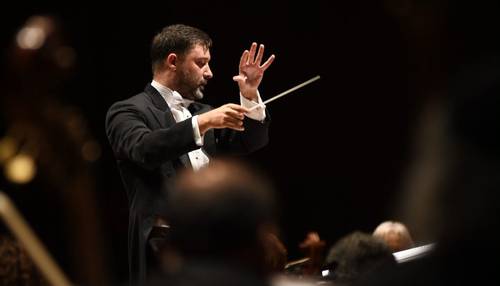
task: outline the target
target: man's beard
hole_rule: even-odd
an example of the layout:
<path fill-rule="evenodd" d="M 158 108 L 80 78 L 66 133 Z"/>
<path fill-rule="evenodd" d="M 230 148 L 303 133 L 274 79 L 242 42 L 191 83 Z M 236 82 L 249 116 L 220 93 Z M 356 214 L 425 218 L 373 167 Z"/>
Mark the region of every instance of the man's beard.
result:
<path fill-rule="evenodd" d="M 178 92 L 185 98 L 192 100 L 199 100 L 203 99 L 204 95 L 203 92 L 206 81 L 202 82 L 201 84 L 189 74 L 184 72 L 182 72 L 181 74 L 180 72 L 181 78 L 179 78 L 179 85 L 178 83 L 179 88 Z"/>
<path fill-rule="evenodd" d="M 202 89 L 203 87 L 199 86 L 201 87 L 196 88 L 193 93 L 194 98 L 197 100 L 201 100 L 204 96 Z"/>

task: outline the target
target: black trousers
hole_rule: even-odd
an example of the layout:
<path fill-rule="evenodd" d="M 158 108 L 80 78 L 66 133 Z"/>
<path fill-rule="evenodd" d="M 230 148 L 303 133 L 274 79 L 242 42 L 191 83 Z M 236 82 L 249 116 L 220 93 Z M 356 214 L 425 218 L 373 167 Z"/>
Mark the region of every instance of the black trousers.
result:
<path fill-rule="evenodd" d="M 146 257 L 148 273 L 147 272 L 147 277 L 152 277 L 162 272 L 161 266 L 163 250 L 167 242 L 168 236 L 170 229 L 166 226 L 154 226 L 151 231 L 148 237 L 147 244 Z"/>

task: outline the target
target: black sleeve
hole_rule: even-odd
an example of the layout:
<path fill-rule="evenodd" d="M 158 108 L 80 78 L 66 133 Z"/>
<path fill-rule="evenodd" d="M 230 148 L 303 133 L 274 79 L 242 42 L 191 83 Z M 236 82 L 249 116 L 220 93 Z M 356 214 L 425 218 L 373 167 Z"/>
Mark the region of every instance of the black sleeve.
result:
<path fill-rule="evenodd" d="M 136 105 L 126 102 L 118 102 L 111 107 L 108 112 L 106 118 L 106 132 L 116 158 L 122 160 L 128 160 L 148 169 L 154 169 L 164 162 L 175 159 L 182 155 L 199 147 L 195 143 L 191 120 L 191 118 L 177 123 L 168 128 L 152 130 L 148 125 L 148 120 L 145 112 L 140 110 Z"/>
<path fill-rule="evenodd" d="M 266 119 L 262 122 L 245 117 L 244 122 L 245 131 L 241 132 L 230 129 L 223 129 L 218 135 L 218 140 L 217 149 L 218 153 L 243 154 L 247 154 L 255 151 L 267 145 L 269 138 L 268 132 L 270 123 L 270 115 L 266 109 Z"/>

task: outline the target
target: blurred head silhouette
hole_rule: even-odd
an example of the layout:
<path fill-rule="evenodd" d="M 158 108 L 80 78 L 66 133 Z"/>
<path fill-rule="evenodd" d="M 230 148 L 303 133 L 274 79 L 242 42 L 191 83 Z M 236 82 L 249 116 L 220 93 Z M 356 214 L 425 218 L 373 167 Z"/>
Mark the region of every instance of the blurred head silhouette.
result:
<path fill-rule="evenodd" d="M 168 194 L 168 201 L 165 216 L 169 221 L 171 228 L 167 250 L 167 257 L 174 252 L 178 254 L 179 260 L 172 264 L 172 260 L 166 260 L 167 268 L 187 260 L 210 260 L 237 265 L 260 273 L 266 271 L 266 243 L 269 232 L 275 231 L 274 216 L 274 202 L 271 188 L 264 178 L 253 170 L 239 162 L 226 160 L 212 160 L 209 165 L 196 172 L 187 170 L 180 175 L 173 191 Z"/>
<path fill-rule="evenodd" d="M 381 240 L 367 233 L 357 231 L 344 236 L 331 247 L 325 261 L 327 268 L 329 268 L 329 276 L 336 285 L 349 285 L 363 278 L 372 272 L 383 267 L 395 265 L 395 260 L 389 247 Z"/>

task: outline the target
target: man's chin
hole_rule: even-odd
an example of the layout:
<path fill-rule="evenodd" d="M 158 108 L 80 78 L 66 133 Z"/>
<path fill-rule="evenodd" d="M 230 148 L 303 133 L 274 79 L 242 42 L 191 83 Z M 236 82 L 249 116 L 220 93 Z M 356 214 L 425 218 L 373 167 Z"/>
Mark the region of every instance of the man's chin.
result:
<path fill-rule="evenodd" d="M 201 89 L 199 88 L 197 89 L 196 89 L 194 93 L 193 94 L 193 95 L 195 99 L 195 100 L 199 100 L 203 99 L 204 95 Z"/>

